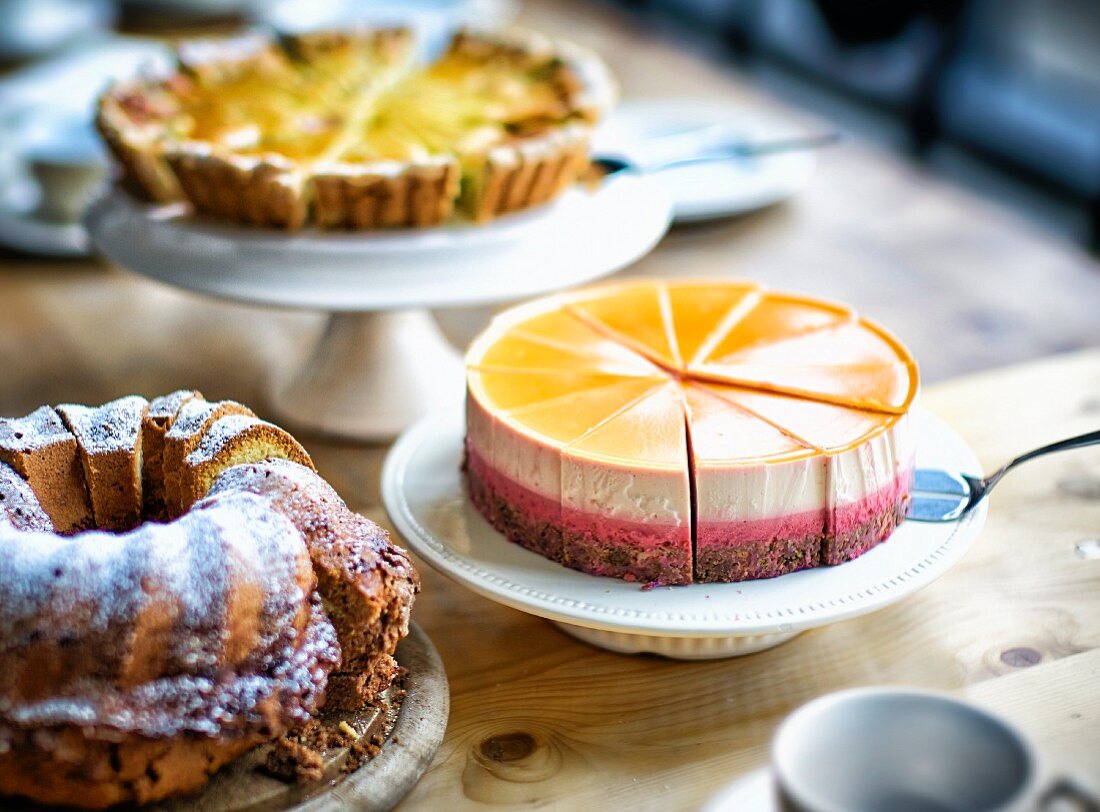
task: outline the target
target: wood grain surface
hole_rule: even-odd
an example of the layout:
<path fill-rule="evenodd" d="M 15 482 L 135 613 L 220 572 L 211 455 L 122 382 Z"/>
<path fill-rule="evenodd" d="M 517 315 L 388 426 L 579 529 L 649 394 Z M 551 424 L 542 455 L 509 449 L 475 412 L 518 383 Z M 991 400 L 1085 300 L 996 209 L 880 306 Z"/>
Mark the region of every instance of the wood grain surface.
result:
<path fill-rule="evenodd" d="M 774 650 L 741 659 L 696 663 L 614 655 L 587 647 L 539 620 L 481 599 L 422 566 L 425 587 L 414 616 L 439 649 L 452 685 L 451 722 L 433 765 L 401 808 L 450 809 L 535 805 L 553 809 L 695 808 L 722 785 L 764 762 L 774 726 L 794 707 L 825 692 L 856 685 L 899 684 L 965 692 L 1014 716 L 1054 763 L 1100 785 L 1100 542 L 1100 471 L 1100 452 L 1088 450 L 1032 462 L 997 488 L 983 535 L 957 569 L 913 598 L 876 614 L 808 633 Z M 1055 352 L 1100 344 L 1100 270 L 1087 255 L 865 143 L 852 140 L 824 154 L 816 182 L 793 202 L 748 217 L 675 231 L 630 274 L 745 276 L 850 301 L 896 330 L 915 350 L 929 383 L 974 370 L 1013 366 L 926 387 L 924 403 L 962 433 L 988 468 L 1031 446 L 1095 428 L 1100 421 L 1100 350 L 1019 363 Z M 132 391 L 150 395 L 185 386 L 247 402 L 262 412 L 265 382 L 306 355 L 323 321 L 319 314 L 268 311 L 204 299 L 130 276 L 97 263 L 36 260 L 0 255 L 0 414 L 21 414 L 44 402 L 101 402 Z M 609 14 L 577 3 L 528 2 L 525 21 L 573 37 L 604 52 L 631 97 L 694 96 L 786 117 L 795 125 L 807 123 L 731 75 Z M 336 444 L 303 437 L 320 470 L 355 508 L 386 524 L 377 493 L 384 448 Z"/>

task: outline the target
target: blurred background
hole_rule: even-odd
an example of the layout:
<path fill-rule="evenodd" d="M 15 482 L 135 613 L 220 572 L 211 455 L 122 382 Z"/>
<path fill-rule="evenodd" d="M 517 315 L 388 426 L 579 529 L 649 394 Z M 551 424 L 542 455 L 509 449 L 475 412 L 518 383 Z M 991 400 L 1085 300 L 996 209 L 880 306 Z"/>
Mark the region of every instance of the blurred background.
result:
<path fill-rule="evenodd" d="M 654 26 L 665 26 L 798 104 L 824 113 L 845 126 L 884 141 L 951 177 L 1028 214 L 1047 226 L 1096 247 L 1100 232 L 1100 5 L 1090 0 L 663 0 L 622 0 L 624 6 Z"/>
<path fill-rule="evenodd" d="M 796 106 L 826 117 L 844 129 L 876 140 L 945 176 L 1022 213 L 1041 226 L 1094 249 L 1100 244 L 1100 47 L 1100 4 L 1090 0 L 701 0 L 603 0 L 590 5 L 626 17 L 630 23 L 702 55 Z M 243 23 L 261 23 L 287 31 L 350 23 L 414 23 L 427 39 L 441 41 L 457 25 L 508 23 L 521 5 L 507 0 L 141 0 L 0 0 L 0 125 L 10 148 L 16 137 L 42 151 L 57 150 L 57 118 L 67 116 L 64 150 L 95 150 L 94 140 L 78 132 L 94 95 L 108 78 L 160 57 L 151 38 L 228 30 Z M 26 110 L 46 104 L 51 111 L 50 127 L 26 117 Z M 13 207 L 31 191 L 6 187 L 3 195 Z M 135 36 L 121 41 L 114 32 Z"/>

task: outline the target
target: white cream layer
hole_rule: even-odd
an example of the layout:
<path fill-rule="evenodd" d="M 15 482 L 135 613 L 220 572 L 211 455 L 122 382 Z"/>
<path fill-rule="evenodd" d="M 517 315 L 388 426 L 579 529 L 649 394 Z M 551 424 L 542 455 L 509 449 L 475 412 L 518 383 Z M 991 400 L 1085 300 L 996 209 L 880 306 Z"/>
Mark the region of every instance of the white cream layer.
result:
<path fill-rule="evenodd" d="M 769 519 L 852 504 L 889 486 L 912 467 L 915 445 L 911 415 L 904 415 L 891 427 L 854 448 L 828 457 L 823 454 L 786 462 L 747 464 L 696 461 L 697 520 L 706 522 Z M 691 506 L 685 502 L 687 471 L 633 468 L 574 455 L 550 442 L 532 436 L 490 414 L 473 396 L 467 398 L 467 428 L 470 447 L 505 477 L 567 508 L 624 521 L 689 524 Z"/>
<path fill-rule="evenodd" d="M 822 454 L 787 462 L 746 464 L 727 464 L 696 460 L 697 522 L 723 522 L 777 518 L 853 504 L 893 484 L 899 476 L 911 468 L 915 449 L 910 415 L 904 415 L 892 426 L 854 448 L 831 455 Z"/>
<path fill-rule="evenodd" d="M 632 468 L 576 455 L 545 439 L 531 436 L 486 410 L 473 394 L 467 393 L 467 435 L 469 447 L 491 465 L 496 472 L 535 493 L 560 504 L 565 508 L 623 521 L 690 525 L 690 490 L 686 470 Z"/>

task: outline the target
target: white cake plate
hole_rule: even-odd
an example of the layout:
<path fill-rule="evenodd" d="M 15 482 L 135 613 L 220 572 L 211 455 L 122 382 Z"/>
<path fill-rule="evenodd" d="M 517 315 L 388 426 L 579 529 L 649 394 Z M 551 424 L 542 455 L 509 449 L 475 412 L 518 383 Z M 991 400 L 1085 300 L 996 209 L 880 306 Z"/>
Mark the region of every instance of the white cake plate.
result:
<path fill-rule="evenodd" d="M 572 571 L 512 543 L 489 525 L 469 502 L 460 472 L 464 430 L 461 407 L 429 417 L 404 433 L 388 455 L 383 471 L 382 496 L 392 522 L 413 549 L 444 574 L 491 600 L 553 621 L 566 632 L 596 646 L 624 653 L 654 653 L 681 659 L 711 659 L 747 654 L 773 647 L 804 631 L 872 612 L 908 596 L 947 572 L 964 554 L 984 523 L 985 502 L 960 522 L 949 524 L 904 523 L 891 538 L 850 563 L 792 573 L 778 578 L 726 584 L 704 584 L 646 589 L 634 583 Z M 918 466 L 965 471 L 980 471 L 978 460 L 962 439 L 940 420 L 922 411 L 918 417 L 919 442 Z"/>
<path fill-rule="evenodd" d="M 817 157 L 811 149 L 754 157 L 743 157 L 704 163 L 682 165 L 653 174 L 653 178 L 673 200 L 674 218 L 677 223 L 697 222 L 740 215 L 778 203 L 801 191 L 813 179 Z M 730 139 L 757 142 L 789 137 L 806 133 L 782 121 L 743 106 L 700 99 L 668 99 L 624 102 L 616 107 L 598 129 L 593 142 L 593 151 L 598 154 L 623 155 L 644 165 L 678 153 L 683 147 L 668 149 L 675 136 L 711 127 L 724 126 Z"/>
<path fill-rule="evenodd" d="M 766 766 L 750 772 L 725 787 L 709 799 L 702 808 L 701 812 L 781 812 L 771 769 Z"/>
<path fill-rule="evenodd" d="M 222 225 L 191 216 L 184 207 L 141 204 L 117 189 L 91 206 L 85 222 L 95 247 L 112 260 L 136 273 L 196 292 L 253 304 L 324 310 L 334 315 L 306 366 L 288 380 L 273 382 L 270 406 L 276 417 L 290 426 L 356 440 L 386 440 L 442 403 L 456 400 L 462 385 L 462 363 L 425 308 L 441 308 L 511 301 L 587 282 L 626 266 L 648 253 L 668 229 L 672 206 L 660 187 L 642 178 L 627 175 L 610 179 L 593 192 L 576 187 L 554 203 L 481 226 L 458 224 L 423 230 L 337 233 L 308 229 L 293 233 Z"/>

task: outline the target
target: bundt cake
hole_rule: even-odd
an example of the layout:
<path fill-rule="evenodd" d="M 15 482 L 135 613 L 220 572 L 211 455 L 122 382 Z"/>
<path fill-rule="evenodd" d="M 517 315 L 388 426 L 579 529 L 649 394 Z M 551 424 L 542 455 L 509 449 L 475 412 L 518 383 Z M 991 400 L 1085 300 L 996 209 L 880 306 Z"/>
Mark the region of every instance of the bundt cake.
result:
<path fill-rule="evenodd" d="M 180 482 L 185 459 L 201 442 L 206 431 L 213 422 L 225 416 L 232 415 L 255 416 L 247 406 L 231 401 L 208 402 L 199 396 L 182 403 L 165 436 L 162 452 L 162 471 L 166 517 L 177 515 L 183 503 L 180 493 Z"/>
<path fill-rule="evenodd" d="M 142 427 L 149 403 L 140 396 L 129 396 L 96 408 L 75 404 L 63 404 L 57 407 L 57 412 L 76 440 L 92 507 L 95 525 L 102 530 L 120 530 L 132 527 L 140 522 L 142 513 L 141 446 Z"/>
<path fill-rule="evenodd" d="M 398 668 L 392 654 L 407 624 L 418 581 L 405 554 L 389 542 L 386 532 L 372 522 L 348 510 L 334 490 L 305 467 L 292 461 L 279 459 L 229 468 L 216 479 L 208 498 L 216 499 L 222 494 L 248 492 L 270 499 L 270 504 L 303 530 L 327 613 L 341 632 L 343 662 L 339 672 L 329 675 L 329 701 L 343 708 L 356 708 L 387 685 Z"/>
<path fill-rule="evenodd" d="M 290 459 L 313 470 L 313 464 L 308 454 L 291 435 L 279 427 L 255 417 L 244 415 L 228 415 L 210 423 L 197 447 L 185 457 L 178 471 L 179 476 L 175 502 L 169 505 L 170 515 L 177 515 L 208 491 L 216 478 L 221 472 L 235 465 L 260 459 Z"/>
<path fill-rule="evenodd" d="M 163 469 L 163 456 L 166 434 L 171 428 L 181 407 L 187 402 L 202 397 L 199 392 L 192 390 L 178 390 L 172 393 L 158 397 L 151 401 L 142 428 L 142 460 L 143 512 L 147 519 L 162 519 L 166 517 Z"/>
<path fill-rule="evenodd" d="M 5 524 L 16 530 L 52 530 L 53 526 L 48 516 L 34 495 L 29 485 L 16 471 L 6 464 L 0 462 L 0 528 Z"/>
<path fill-rule="evenodd" d="M 65 426 L 56 411 L 47 405 L 24 417 L 16 419 L 0 418 L 0 461 L 14 468 L 29 484 L 57 532 L 66 533 L 89 528 L 94 524 L 92 510 L 76 438 Z"/>
<path fill-rule="evenodd" d="M 38 410 L 26 419 L 0 421 L 0 584 L 5 596 L 0 605 L 0 794 L 25 796 L 35 801 L 99 808 L 123 802 L 144 803 L 199 789 L 218 768 L 247 750 L 301 727 L 321 706 L 359 707 L 388 685 L 396 670 L 392 652 L 406 632 L 419 577 L 402 551 L 391 545 L 384 531 L 351 510 L 312 469 L 308 455 L 292 437 L 232 402 L 208 403 L 197 393 L 181 391 L 150 402 L 129 397 L 97 409 L 73 406 Z M 181 515 L 169 523 L 154 522 L 166 508 L 163 495 L 148 496 L 147 470 L 162 484 L 174 483 Z M 143 442 L 149 436 L 162 465 L 153 471 Z M 93 520 L 103 526 L 81 533 Z"/>

